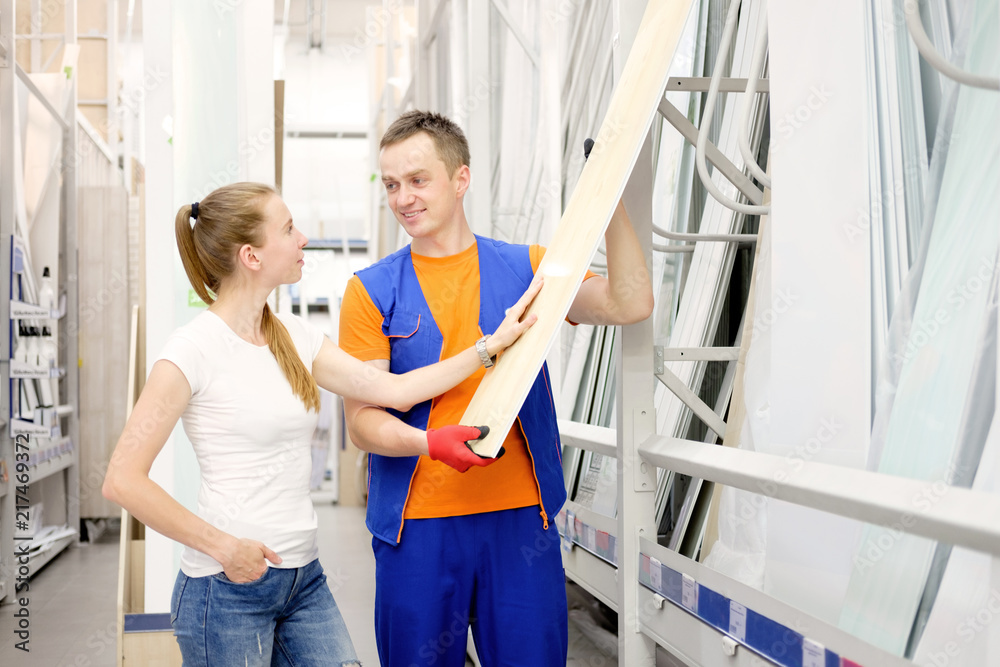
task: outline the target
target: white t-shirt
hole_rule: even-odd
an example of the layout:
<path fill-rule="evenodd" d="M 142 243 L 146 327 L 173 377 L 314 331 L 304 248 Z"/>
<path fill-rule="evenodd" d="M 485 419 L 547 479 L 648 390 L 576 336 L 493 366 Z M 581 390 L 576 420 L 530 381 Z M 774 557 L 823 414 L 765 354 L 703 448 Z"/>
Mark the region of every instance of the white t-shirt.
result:
<path fill-rule="evenodd" d="M 268 346 L 258 347 L 239 337 L 223 320 L 211 311 L 206 311 L 172 334 L 159 358 L 174 363 L 188 379 L 192 397 L 182 416 L 183 427 L 193 447 L 202 473 L 198 498 L 198 516 L 235 537 L 259 540 L 283 558 L 280 568 L 302 567 L 317 558 L 317 518 L 308 492 L 311 469 L 311 440 L 319 414 L 307 410 L 299 397 L 295 395 Z M 323 332 L 294 315 L 278 315 L 278 319 L 285 325 L 306 368 L 310 370 L 324 340 Z M 181 558 L 181 570 L 190 577 L 208 576 L 224 570 L 218 561 L 199 551 L 186 547 Z"/>

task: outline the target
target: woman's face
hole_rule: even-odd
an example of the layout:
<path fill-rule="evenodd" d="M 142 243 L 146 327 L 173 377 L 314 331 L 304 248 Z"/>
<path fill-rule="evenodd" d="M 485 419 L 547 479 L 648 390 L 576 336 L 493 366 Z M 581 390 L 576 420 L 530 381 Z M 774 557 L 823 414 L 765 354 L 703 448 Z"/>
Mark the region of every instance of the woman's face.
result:
<path fill-rule="evenodd" d="M 304 262 L 304 253 L 302 249 L 307 245 L 309 239 L 294 226 L 291 213 L 279 195 L 271 195 L 264 206 L 265 219 L 264 224 L 264 243 L 255 251 L 261 262 L 261 269 L 274 285 L 295 283 L 301 279 Z"/>

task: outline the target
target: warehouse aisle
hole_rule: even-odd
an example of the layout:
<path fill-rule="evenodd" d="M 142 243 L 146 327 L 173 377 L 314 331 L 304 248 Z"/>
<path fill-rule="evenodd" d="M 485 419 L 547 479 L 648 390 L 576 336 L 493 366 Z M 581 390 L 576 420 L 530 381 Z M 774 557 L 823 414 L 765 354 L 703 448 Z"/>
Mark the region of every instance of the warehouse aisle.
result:
<path fill-rule="evenodd" d="M 16 649 L 14 604 L 0 605 L 0 665 L 32 667 L 113 667 L 115 663 L 115 603 L 117 582 L 118 532 L 109 530 L 96 542 L 71 548 L 52 561 L 29 586 L 30 635 L 29 654 Z M 321 556 L 331 588 L 344 616 L 360 658 L 365 665 L 379 665 L 373 629 L 374 561 L 370 544 L 371 537 L 364 525 L 364 509 L 356 507 L 341 507 L 323 503 L 315 505 L 320 521 L 319 543 Z M 569 667 L 616 667 L 617 661 L 604 655 L 571 624 Z"/>

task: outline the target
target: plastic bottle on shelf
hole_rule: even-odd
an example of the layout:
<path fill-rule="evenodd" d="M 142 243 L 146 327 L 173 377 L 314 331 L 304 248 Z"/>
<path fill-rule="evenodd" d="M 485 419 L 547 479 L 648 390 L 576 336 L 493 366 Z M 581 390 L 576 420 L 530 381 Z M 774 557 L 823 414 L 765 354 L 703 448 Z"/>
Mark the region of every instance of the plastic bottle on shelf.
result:
<path fill-rule="evenodd" d="M 57 360 L 57 346 L 52 338 L 50 328 L 46 326 L 42 328 L 42 334 L 39 346 L 39 364 L 50 369 L 55 367 Z M 59 392 L 58 377 L 44 379 L 40 381 L 49 385 L 51 389 L 52 405 L 55 406 L 58 401 Z"/>
<path fill-rule="evenodd" d="M 21 378 L 17 381 L 19 385 L 19 408 L 18 412 L 21 419 L 32 420 L 36 409 L 39 405 L 39 400 L 34 379 L 28 378 Z M 37 365 L 38 358 L 37 337 L 32 335 L 31 328 L 21 324 L 19 331 L 19 339 L 15 351 L 14 359 L 25 364 Z"/>
<path fill-rule="evenodd" d="M 39 342 L 39 353 L 38 351 L 40 365 L 47 366 L 52 366 L 55 364 L 57 351 L 56 345 L 52 337 L 50 328 L 43 325 Z"/>
<path fill-rule="evenodd" d="M 50 273 L 50 268 L 48 266 L 44 267 L 39 289 L 38 294 L 38 305 L 43 308 L 52 311 L 55 307 L 55 294 Z"/>
<path fill-rule="evenodd" d="M 13 360 L 24 363 L 27 363 L 28 353 L 27 345 L 28 339 L 28 333 L 27 328 L 23 323 L 19 323 L 18 340 L 13 353 Z"/>
<path fill-rule="evenodd" d="M 38 394 L 38 404 L 40 408 L 55 408 L 54 397 L 52 390 L 52 385 L 49 378 L 37 378 Z M 37 382 L 33 379 L 30 379 L 29 382 Z"/>
<path fill-rule="evenodd" d="M 39 366 L 39 344 L 40 334 L 37 326 L 28 327 L 27 350 L 26 359 L 27 363 L 33 366 Z"/>

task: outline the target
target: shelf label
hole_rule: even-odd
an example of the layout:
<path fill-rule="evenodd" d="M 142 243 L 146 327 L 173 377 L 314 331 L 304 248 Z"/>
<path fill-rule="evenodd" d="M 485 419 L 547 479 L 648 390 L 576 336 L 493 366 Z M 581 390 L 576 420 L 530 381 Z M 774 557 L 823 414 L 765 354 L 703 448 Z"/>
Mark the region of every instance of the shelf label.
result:
<path fill-rule="evenodd" d="M 825 649 L 823 645 L 808 638 L 803 638 L 803 658 L 802 663 L 803 667 L 825 667 Z"/>
<path fill-rule="evenodd" d="M 13 378 L 42 378 L 58 377 L 58 370 L 47 366 L 36 366 L 19 361 L 11 360 L 10 365 L 10 376 Z"/>
<path fill-rule="evenodd" d="M 10 319 L 35 318 L 55 319 L 51 310 L 32 304 L 12 300 L 10 303 Z"/>
<path fill-rule="evenodd" d="M 690 575 L 682 574 L 682 605 L 690 611 L 697 612 L 698 602 L 698 590 L 697 583 Z"/>
<path fill-rule="evenodd" d="M 731 599 L 730 607 L 729 634 L 741 642 L 745 643 L 746 639 L 746 627 L 747 611 L 745 606 Z"/>
<path fill-rule="evenodd" d="M 560 513 L 563 518 L 562 523 L 562 536 L 560 541 L 562 550 L 566 553 L 570 553 L 573 548 L 573 535 L 575 531 L 575 519 L 572 512 L 567 510 Z"/>
<path fill-rule="evenodd" d="M 662 587 L 662 569 L 660 561 L 656 558 L 651 556 L 649 558 L 649 566 L 651 585 L 658 592 L 660 592 Z"/>
<path fill-rule="evenodd" d="M 61 432 L 59 426 L 48 426 L 18 419 L 12 419 L 10 423 L 10 428 L 11 436 L 22 434 L 42 436 L 43 437 L 61 437 Z"/>

